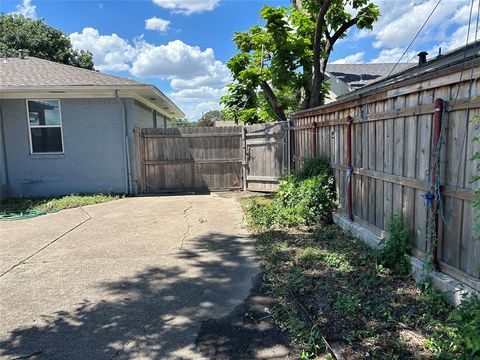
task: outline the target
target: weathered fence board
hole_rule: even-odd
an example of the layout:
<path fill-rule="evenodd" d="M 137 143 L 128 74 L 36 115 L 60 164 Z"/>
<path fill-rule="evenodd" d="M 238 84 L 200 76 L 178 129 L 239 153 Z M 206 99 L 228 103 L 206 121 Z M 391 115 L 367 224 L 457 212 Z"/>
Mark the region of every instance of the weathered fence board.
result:
<path fill-rule="evenodd" d="M 443 271 L 480 290 L 480 242 L 475 240 L 474 228 L 478 219 L 474 215 L 472 207 L 475 191 L 479 185 L 470 181 L 476 173 L 477 161 L 470 160 L 474 153 L 480 149 L 478 142 L 473 142 L 473 137 L 479 134 L 478 124 L 468 121 L 480 112 L 480 102 L 478 98 L 468 101 L 469 88 L 468 77 L 464 77 L 459 87 L 460 68 L 455 67 L 412 80 L 390 85 L 386 88 L 370 92 L 359 98 L 344 100 L 312 110 L 305 111 L 294 115 L 293 154 L 297 168 L 301 166 L 304 159 L 312 155 L 312 137 L 317 136 L 317 154 L 327 156 L 333 166 L 341 210 L 346 212 L 345 190 L 347 183 L 345 134 L 348 115 L 352 117 L 353 218 L 378 234 L 383 234 L 392 215 L 403 214 L 406 223 L 412 231 L 413 254 L 421 258 L 431 251 L 427 237 L 427 226 L 432 219 L 421 195 L 430 189 L 430 172 L 434 155 L 432 151 L 434 100 L 440 98 L 447 101 L 443 127 L 445 141 L 441 155 L 438 175 L 442 184 L 442 213 L 438 221 L 439 260 Z M 472 96 L 480 96 L 480 79 L 473 79 Z M 473 72 L 479 72 L 478 65 Z M 312 134 L 314 127 L 317 132 Z"/>
<path fill-rule="evenodd" d="M 245 127 L 245 152 L 246 171 L 245 188 L 254 191 L 274 191 L 277 187 L 278 182 L 281 176 L 286 172 L 288 157 L 286 144 L 287 140 L 286 136 L 287 132 L 287 123 L 283 122 L 249 125 Z"/>
<path fill-rule="evenodd" d="M 137 159 L 137 172 L 139 187 L 139 193 L 158 193 L 174 191 L 237 189 L 241 187 L 242 152 L 241 143 L 241 126 L 233 127 L 201 128 L 136 129 Z"/>

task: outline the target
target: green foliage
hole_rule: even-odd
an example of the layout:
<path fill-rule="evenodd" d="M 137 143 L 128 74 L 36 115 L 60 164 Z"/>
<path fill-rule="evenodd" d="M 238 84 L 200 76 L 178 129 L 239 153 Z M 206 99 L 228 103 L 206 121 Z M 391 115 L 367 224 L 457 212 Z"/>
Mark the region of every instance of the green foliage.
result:
<path fill-rule="evenodd" d="M 408 256 L 410 249 L 410 232 L 404 225 L 402 216 L 396 214 L 390 221 L 387 226 L 387 230 L 389 234 L 388 238 L 381 241 L 380 248 L 376 253 L 377 258 L 381 265 L 385 266 L 393 270 L 400 275 L 408 275 L 411 267 Z"/>
<path fill-rule="evenodd" d="M 296 176 L 292 176 L 280 181 L 278 189 L 273 199 L 269 199 L 258 197 L 253 199 L 250 203 L 247 209 L 252 223 L 255 227 L 265 228 L 269 228 L 273 226 L 288 227 L 295 227 L 303 225 L 309 226 L 330 221 L 331 213 L 335 205 L 336 195 L 334 189 L 334 178 L 329 174 L 322 174 L 303 180 L 297 180 Z"/>
<path fill-rule="evenodd" d="M 0 207 L 0 215 L 11 213 L 16 213 L 34 211 L 44 211 L 52 209 L 65 209 L 95 204 L 102 203 L 118 199 L 122 197 L 121 195 L 111 194 L 71 194 L 71 195 L 52 197 L 15 198 L 10 198 L 1 202 Z"/>
<path fill-rule="evenodd" d="M 356 313 L 360 307 L 360 296 L 357 294 L 341 293 L 336 294 L 332 307 L 335 311 L 349 315 L 352 315 Z"/>
<path fill-rule="evenodd" d="M 312 96 L 322 103 L 328 91 L 328 86 L 324 82 L 316 93 L 312 94 L 313 65 L 315 60 L 314 53 L 314 41 L 316 27 L 320 29 L 321 40 L 318 44 L 322 47 L 322 78 L 331 51 L 335 42 L 346 35 L 349 28 L 355 25 L 359 28 L 371 29 L 373 23 L 379 16 L 378 7 L 369 0 L 357 0 L 347 3 L 359 13 L 354 19 L 347 9 L 345 1 L 332 0 L 324 19 L 318 23 L 319 2 L 315 0 L 302 0 L 300 9 L 294 5 L 287 7 L 264 6 L 260 11 L 261 25 L 256 25 L 245 31 L 235 33 L 233 39 L 239 51 L 226 62 L 234 80 L 227 88 L 228 92 L 220 101 L 225 107 L 224 113 L 238 123 L 253 123 L 286 120 L 288 114 L 307 105 Z"/>
<path fill-rule="evenodd" d="M 74 50 L 67 34 L 46 24 L 43 19 L 37 20 L 28 18 L 21 15 L 13 14 L 0 14 L 0 54 L 3 56 L 18 56 L 18 50 L 24 49 L 28 50 L 28 55 L 65 64 L 71 65 L 88 69 L 93 69 L 94 65 L 92 55 L 90 52 L 82 50 Z"/>
<path fill-rule="evenodd" d="M 445 323 L 440 323 L 436 324 L 435 330 L 428 339 L 427 345 L 437 353 L 439 358 L 446 359 L 476 359 L 480 358 L 480 299 L 476 296 L 471 296 L 466 299 L 450 313 Z M 429 295 L 429 297 L 438 298 L 438 296 Z"/>
<path fill-rule="evenodd" d="M 323 156 L 318 157 L 313 157 L 305 159 L 304 164 L 303 162 L 303 167 L 294 174 L 295 178 L 300 181 L 319 175 L 324 174 L 329 174 L 333 175 L 328 158 Z"/>
<path fill-rule="evenodd" d="M 195 122 L 191 122 L 186 119 L 182 118 L 174 118 L 170 120 L 172 128 L 173 127 L 193 127 L 197 125 Z"/>
<path fill-rule="evenodd" d="M 203 114 L 202 118 L 197 121 L 197 126 L 202 127 L 210 127 L 215 126 L 215 122 L 218 121 L 225 121 L 227 120 L 224 114 L 219 110 L 213 110 L 207 112 Z"/>

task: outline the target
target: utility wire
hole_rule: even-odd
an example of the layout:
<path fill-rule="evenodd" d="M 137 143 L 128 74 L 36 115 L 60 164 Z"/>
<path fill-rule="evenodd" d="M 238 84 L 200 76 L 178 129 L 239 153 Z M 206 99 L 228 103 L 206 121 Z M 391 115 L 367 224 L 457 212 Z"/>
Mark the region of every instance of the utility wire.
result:
<path fill-rule="evenodd" d="M 441 2 L 443 0 L 439 0 L 429 15 L 408 46 L 405 50 L 402 55 L 399 59 L 395 65 L 391 70 L 387 76 L 388 77 L 391 75 L 402 59 L 408 51 L 423 29 L 426 25 L 433 14 Z"/>
<path fill-rule="evenodd" d="M 468 132 L 470 111 L 471 109 L 472 92 L 474 77 L 473 75 L 475 66 L 477 42 L 480 19 L 480 1 L 477 8 L 476 23 L 474 43 L 471 70 L 469 79 L 468 96 L 468 100 L 466 112 L 466 125 L 460 148 L 459 156 L 456 174 L 456 188 L 459 187 L 462 159 L 464 151 Z M 443 206 L 440 207 L 443 222 L 447 225 L 453 214 L 454 206 L 456 201 L 456 197 L 454 197 L 446 214 L 443 211 Z M 463 70 L 462 71 L 458 85 L 456 97 L 454 103 L 456 102 L 462 82 Z M 466 165 L 463 170 L 463 180 L 466 181 L 465 174 Z M 465 62 L 466 52 L 465 50 L 464 60 L 462 68 L 465 68 Z M 467 33 L 466 47 L 468 43 L 469 33 Z M 471 19 L 470 16 L 468 29 L 470 29 Z M 472 8 L 473 4 L 474 0 L 472 0 Z M 442 201 L 441 196 L 439 201 Z"/>

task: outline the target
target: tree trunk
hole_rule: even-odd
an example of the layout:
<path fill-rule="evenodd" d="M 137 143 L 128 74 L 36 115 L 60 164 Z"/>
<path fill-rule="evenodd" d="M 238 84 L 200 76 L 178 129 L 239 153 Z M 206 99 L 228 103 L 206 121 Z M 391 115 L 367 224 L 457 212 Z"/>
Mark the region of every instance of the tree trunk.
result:
<path fill-rule="evenodd" d="M 318 14 L 317 15 L 315 32 L 313 46 L 313 73 L 309 107 L 315 107 L 320 105 L 320 95 L 324 78 L 324 74 L 322 70 L 323 66 L 322 60 L 325 61 L 322 56 L 322 45 L 325 32 L 327 31 L 325 23 L 325 16 L 331 4 L 331 0 L 323 0 Z"/>
<path fill-rule="evenodd" d="M 287 120 L 284 109 L 283 105 L 279 102 L 275 94 L 271 88 L 266 82 L 261 82 L 260 86 L 263 92 L 271 106 L 274 112 L 278 118 L 277 120 L 283 121 Z"/>

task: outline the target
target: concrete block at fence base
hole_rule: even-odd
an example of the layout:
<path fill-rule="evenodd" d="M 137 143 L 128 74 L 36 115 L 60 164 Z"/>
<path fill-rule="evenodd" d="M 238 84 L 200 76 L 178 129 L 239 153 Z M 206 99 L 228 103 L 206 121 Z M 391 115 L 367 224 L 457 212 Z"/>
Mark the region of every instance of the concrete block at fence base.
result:
<path fill-rule="evenodd" d="M 450 276 L 440 272 L 435 271 L 431 271 L 429 275 L 433 286 L 438 290 L 445 293 L 447 301 L 451 304 L 455 306 L 459 305 L 464 297 L 467 297 L 473 295 L 480 296 L 479 292 L 455 279 Z M 347 217 L 339 213 L 333 213 L 333 221 L 344 230 L 350 232 L 355 236 L 360 239 L 372 248 L 377 249 L 379 246 L 381 239 L 380 237 L 358 223 L 350 221 Z M 425 279 L 426 273 L 426 264 L 420 259 L 410 256 L 410 260 L 412 267 L 411 275 L 412 275 L 416 282 L 421 282 Z"/>

